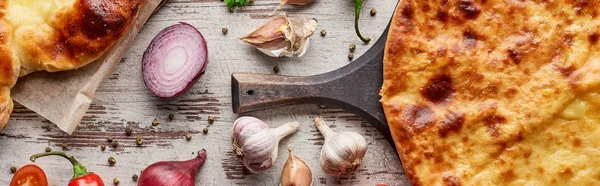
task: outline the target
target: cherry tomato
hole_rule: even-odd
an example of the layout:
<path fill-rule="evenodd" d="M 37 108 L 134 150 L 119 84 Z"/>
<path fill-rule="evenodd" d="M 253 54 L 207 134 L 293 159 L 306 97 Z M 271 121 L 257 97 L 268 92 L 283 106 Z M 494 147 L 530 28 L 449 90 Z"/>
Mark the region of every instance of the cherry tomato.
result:
<path fill-rule="evenodd" d="M 46 175 L 44 171 L 39 167 L 35 165 L 31 164 L 27 165 L 26 165 L 18 170 L 14 175 L 10 183 L 10 186 L 48 186 L 48 183 Z"/>

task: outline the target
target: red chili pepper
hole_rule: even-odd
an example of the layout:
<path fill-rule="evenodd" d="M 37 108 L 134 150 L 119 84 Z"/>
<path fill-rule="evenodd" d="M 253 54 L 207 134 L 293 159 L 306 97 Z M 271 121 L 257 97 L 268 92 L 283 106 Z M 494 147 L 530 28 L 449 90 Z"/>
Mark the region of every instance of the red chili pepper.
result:
<path fill-rule="evenodd" d="M 31 156 L 30 160 L 34 162 L 37 158 L 47 156 L 54 155 L 61 156 L 67 159 L 72 163 L 73 167 L 74 175 L 70 182 L 69 182 L 68 186 L 105 186 L 100 176 L 92 172 L 88 172 L 85 167 L 78 162 L 73 156 L 68 155 L 63 152 L 48 152 L 46 153 L 42 153 Z"/>

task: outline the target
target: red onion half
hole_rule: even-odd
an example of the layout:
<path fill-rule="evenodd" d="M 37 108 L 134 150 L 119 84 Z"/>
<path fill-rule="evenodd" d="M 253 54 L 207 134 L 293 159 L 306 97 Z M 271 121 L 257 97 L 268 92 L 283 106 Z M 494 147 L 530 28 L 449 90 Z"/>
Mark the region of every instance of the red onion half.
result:
<path fill-rule="evenodd" d="M 155 36 L 144 53 L 142 63 L 142 71 L 144 82 L 151 92 L 160 97 L 167 98 L 176 96 L 184 92 L 192 86 L 205 71 L 208 61 L 208 53 L 206 41 L 201 33 L 193 26 L 187 23 L 183 22 L 167 27 Z"/>

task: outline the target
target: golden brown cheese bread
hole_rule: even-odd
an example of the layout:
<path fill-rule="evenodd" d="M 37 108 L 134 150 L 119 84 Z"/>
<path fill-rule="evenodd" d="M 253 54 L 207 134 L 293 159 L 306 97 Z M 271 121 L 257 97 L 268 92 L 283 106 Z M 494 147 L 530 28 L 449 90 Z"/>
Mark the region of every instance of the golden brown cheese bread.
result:
<path fill-rule="evenodd" d="M 43 71 L 54 72 L 75 69 L 86 65 L 99 58 L 121 38 L 129 30 L 146 0 L 0 0 L 0 129 L 5 126 L 12 110 L 12 101 L 10 97 L 10 90 L 14 85 L 18 77 L 24 76 L 35 71 Z"/>
<path fill-rule="evenodd" d="M 406 173 L 413 185 L 600 185 L 600 46 L 599 42 L 600 24 L 600 0 L 557 0 L 535 1 L 507 0 L 401 0 L 392 21 L 384 56 L 384 81 L 381 93 L 381 101 L 395 142 Z"/>

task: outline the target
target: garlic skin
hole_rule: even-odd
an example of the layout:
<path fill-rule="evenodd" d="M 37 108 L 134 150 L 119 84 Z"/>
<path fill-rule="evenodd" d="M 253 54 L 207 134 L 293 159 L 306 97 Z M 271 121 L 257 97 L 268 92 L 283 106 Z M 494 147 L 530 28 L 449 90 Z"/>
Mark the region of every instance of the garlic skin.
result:
<path fill-rule="evenodd" d="M 312 174 L 310 169 L 303 160 L 298 157 L 293 155 L 291 147 L 292 146 L 288 146 L 288 158 L 282 170 L 280 184 L 280 186 L 311 186 L 313 181 Z"/>
<path fill-rule="evenodd" d="M 349 174 L 355 171 L 359 166 L 366 153 L 368 145 L 365 138 L 361 135 L 355 132 L 344 132 L 336 133 L 328 127 L 321 116 L 315 118 L 315 125 L 325 138 L 325 141 L 321 151 L 320 160 L 321 169 L 329 176 L 340 177 L 340 176 Z"/>
<path fill-rule="evenodd" d="M 298 122 L 289 122 L 277 128 L 269 128 L 267 124 L 259 119 L 252 117 L 244 116 L 246 117 L 241 117 L 234 121 L 232 139 L 233 153 L 241 159 L 245 167 L 253 173 L 257 173 L 271 168 L 277 157 L 279 140 L 297 131 L 300 125 Z"/>
<path fill-rule="evenodd" d="M 280 4 L 277 9 L 274 10 L 276 11 L 280 9 L 286 4 L 301 5 L 305 5 L 309 3 L 313 2 L 313 0 L 282 0 Z"/>
<path fill-rule="evenodd" d="M 243 41 L 253 46 L 265 54 L 272 57 L 280 57 L 284 56 L 289 57 L 301 57 L 305 53 L 309 43 L 309 38 L 314 32 L 318 26 L 318 23 L 314 20 L 308 21 L 302 17 L 297 17 L 290 19 L 284 14 L 280 14 L 270 18 L 270 19 L 257 28 L 249 34 L 240 38 Z"/>

